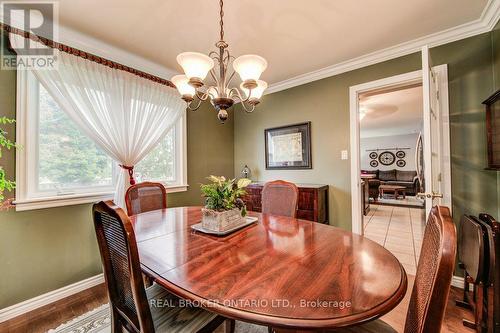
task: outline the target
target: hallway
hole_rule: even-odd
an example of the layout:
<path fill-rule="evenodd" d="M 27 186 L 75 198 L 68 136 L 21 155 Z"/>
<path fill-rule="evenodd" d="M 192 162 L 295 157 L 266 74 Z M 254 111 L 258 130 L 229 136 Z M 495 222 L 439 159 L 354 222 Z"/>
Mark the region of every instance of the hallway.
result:
<path fill-rule="evenodd" d="M 413 275 L 415 274 L 418 261 L 420 255 L 420 251 L 425 225 L 425 210 L 413 208 L 371 205 L 371 209 L 368 215 L 364 217 L 364 233 L 366 237 L 382 245 L 394 254 L 403 265 L 407 273 Z"/>

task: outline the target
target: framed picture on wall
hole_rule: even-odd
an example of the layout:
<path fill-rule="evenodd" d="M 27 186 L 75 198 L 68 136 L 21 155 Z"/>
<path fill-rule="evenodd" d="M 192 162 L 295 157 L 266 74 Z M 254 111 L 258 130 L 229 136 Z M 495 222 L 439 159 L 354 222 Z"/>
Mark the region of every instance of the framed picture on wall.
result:
<path fill-rule="evenodd" d="M 311 146 L 311 122 L 302 123 L 266 129 L 265 130 L 265 153 L 266 169 L 312 169 Z"/>

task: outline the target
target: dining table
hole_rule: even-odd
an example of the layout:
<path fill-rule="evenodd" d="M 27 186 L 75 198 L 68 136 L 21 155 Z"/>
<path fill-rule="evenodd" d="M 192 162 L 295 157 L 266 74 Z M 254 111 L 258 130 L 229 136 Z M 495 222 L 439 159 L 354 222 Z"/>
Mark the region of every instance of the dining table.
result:
<path fill-rule="evenodd" d="M 275 328 L 279 331 L 330 329 L 361 324 L 375 319 L 387 313 L 400 303 L 407 291 L 407 277 L 403 267 L 393 254 L 377 243 L 367 238 L 336 227 L 294 218 L 253 212 L 248 212 L 248 216 L 257 217 L 256 222 L 225 236 L 216 236 L 193 230 L 191 226 L 202 221 L 201 207 L 178 207 L 146 212 L 130 217 L 136 237 L 142 270 L 164 288 L 193 305 L 202 307 L 225 317 Z"/>

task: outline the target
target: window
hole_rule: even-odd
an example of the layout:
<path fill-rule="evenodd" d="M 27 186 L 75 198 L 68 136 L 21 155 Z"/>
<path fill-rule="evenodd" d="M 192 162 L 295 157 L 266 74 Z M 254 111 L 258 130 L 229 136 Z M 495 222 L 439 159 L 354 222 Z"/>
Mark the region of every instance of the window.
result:
<path fill-rule="evenodd" d="M 18 71 L 17 141 L 24 147 L 17 153 L 17 169 L 16 210 L 34 209 L 91 202 L 103 199 L 109 199 L 113 196 L 117 173 L 119 168 L 113 160 L 86 136 L 60 108 L 50 95 L 29 71 Z M 163 183 L 170 192 L 186 190 L 185 153 L 185 119 L 181 119 L 153 151 L 146 156 L 135 168 L 136 181 L 158 181 Z"/>

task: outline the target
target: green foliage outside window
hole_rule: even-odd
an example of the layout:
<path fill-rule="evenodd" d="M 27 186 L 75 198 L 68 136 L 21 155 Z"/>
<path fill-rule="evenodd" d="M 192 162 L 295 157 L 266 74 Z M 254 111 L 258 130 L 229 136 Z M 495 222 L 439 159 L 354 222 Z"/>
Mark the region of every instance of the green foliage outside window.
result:
<path fill-rule="evenodd" d="M 79 130 L 72 120 L 64 113 L 46 90 L 40 85 L 39 107 L 38 170 L 38 185 L 40 190 L 62 190 L 78 187 L 97 186 L 101 185 L 108 186 L 112 184 L 112 159 L 96 146 L 94 142 Z"/>
<path fill-rule="evenodd" d="M 5 198 L 4 191 L 13 191 L 15 188 L 15 182 L 7 179 L 6 176 L 5 171 L 0 165 L 0 207 L 6 207 L 10 205 L 10 201 L 5 203 Z M 0 128 L 0 159 L 2 156 L 2 151 L 5 147 L 5 149 L 10 150 L 17 147 L 16 143 L 7 138 L 7 133 L 4 129 Z M 0 125 L 14 124 L 15 120 L 5 117 L 0 117 Z"/>

